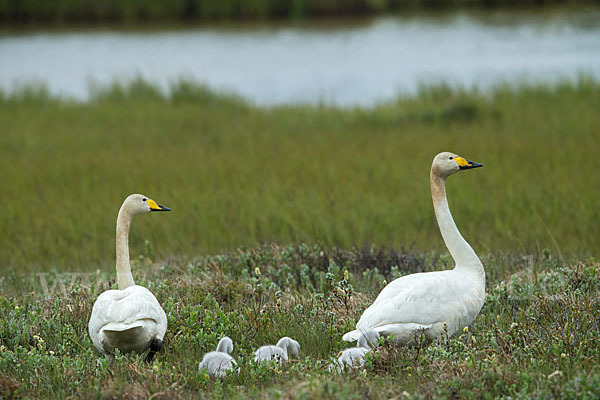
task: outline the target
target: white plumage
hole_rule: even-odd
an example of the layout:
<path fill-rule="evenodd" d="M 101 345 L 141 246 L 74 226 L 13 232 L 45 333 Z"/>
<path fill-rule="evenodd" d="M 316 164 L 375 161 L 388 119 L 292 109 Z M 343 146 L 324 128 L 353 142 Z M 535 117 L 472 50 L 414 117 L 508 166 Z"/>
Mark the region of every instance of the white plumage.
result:
<path fill-rule="evenodd" d="M 255 362 L 270 361 L 275 361 L 280 363 L 288 361 L 290 357 L 295 357 L 299 354 L 300 344 L 296 341 L 288 337 L 282 337 L 275 346 L 269 345 L 262 346 L 256 350 L 254 358 Z"/>
<path fill-rule="evenodd" d="M 128 239 L 129 228 L 132 217 L 138 214 L 153 211 L 169 211 L 169 209 L 142 195 L 136 194 L 128 197 L 124 202 L 119 212 L 117 220 L 116 250 L 117 258 L 117 279 L 119 290 L 107 290 L 100 295 L 94 304 L 88 326 L 90 336 L 95 347 L 104 354 L 112 354 L 117 347 L 121 352 L 135 352 L 142 353 L 150 349 L 147 360 L 151 361 L 155 353 L 160 350 L 167 327 L 167 320 L 166 315 L 156 298 L 149 290 L 141 286 L 135 285 L 131 271 L 129 258 Z"/>
<path fill-rule="evenodd" d="M 109 290 L 102 293 L 98 298 L 94 305 L 89 323 L 89 332 L 95 346 L 103 353 L 110 354 L 117 348 L 123 353 L 133 351 L 139 353 L 145 352 L 150 347 L 150 343 L 155 339 L 162 340 L 166 331 L 167 325 L 166 315 L 155 297 L 149 290 L 141 286 L 134 285 L 122 290 Z"/>
<path fill-rule="evenodd" d="M 364 359 L 365 355 L 371 351 L 371 346 L 375 345 L 380 336 L 378 332 L 373 330 L 359 333 L 357 347 L 349 348 L 342 351 L 337 359 L 335 364 L 330 365 L 329 370 L 331 371 L 335 367 L 340 374 L 348 368 L 355 368 L 364 365 L 365 361 Z"/>
<path fill-rule="evenodd" d="M 445 183 L 446 177 L 461 170 L 483 166 L 451 153 L 445 152 L 437 155 L 433 161 L 430 178 L 432 197 L 436 216 L 443 239 L 456 264 L 453 270 L 413 274 L 398 278 L 387 285 L 380 293 L 372 305 L 366 309 L 357 324 L 357 329 L 344 334 L 343 340 L 350 341 L 357 340 L 361 331 L 374 330 L 384 337 L 394 335 L 394 339 L 398 344 L 413 345 L 417 335 L 424 334 L 427 340 L 439 339 L 445 332 L 450 336 L 472 323 L 482 308 L 485 296 L 485 272 L 481 262 L 471 247 L 462 237 L 455 224 L 449 209 L 446 196 Z"/>
<path fill-rule="evenodd" d="M 216 351 L 207 353 L 199 364 L 199 370 L 204 370 L 211 376 L 219 378 L 223 378 L 226 374 L 228 370 L 239 372 L 239 368 L 233 357 L 229 354 L 233 351 L 233 342 L 229 337 L 225 336 L 219 342 Z"/>

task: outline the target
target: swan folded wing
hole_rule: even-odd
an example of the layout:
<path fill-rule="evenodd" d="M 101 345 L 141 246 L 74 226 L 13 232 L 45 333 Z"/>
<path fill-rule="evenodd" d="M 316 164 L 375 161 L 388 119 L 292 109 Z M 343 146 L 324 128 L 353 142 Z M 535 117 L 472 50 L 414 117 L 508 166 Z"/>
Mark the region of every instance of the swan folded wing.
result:
<path fill-rule="evenodd" d="M 414 274 L 397 279 L 384 288 L 375 301 L 363 314 L 357 325 L 358 330 L 374 329 L 385 334 L 385 329 L 376 329 L 394 325 L 393 331 L 403 324 L 406 330 L 430 329 L 434 324 L 444 323 L 454 326 L 467 312 L 461 301 L 470 294 L 469 286 L 451 271 L 441 271 L 439 272 Z"/>
<path fill-rule="evenodd" d="M 149 321 L 153 321 L 156 325 L 156 337 L 161 340 L 166 332 L 167 320 L 164 311 L 153 294 L 146 288 L 139 286 L 132 286 L 122 290 L 109 290 L 101 294 L 94 305 L 89 327 L 91 332 L 98 334 L 101 330 L 107 330 L 122 331 L 142 326 Z"/>

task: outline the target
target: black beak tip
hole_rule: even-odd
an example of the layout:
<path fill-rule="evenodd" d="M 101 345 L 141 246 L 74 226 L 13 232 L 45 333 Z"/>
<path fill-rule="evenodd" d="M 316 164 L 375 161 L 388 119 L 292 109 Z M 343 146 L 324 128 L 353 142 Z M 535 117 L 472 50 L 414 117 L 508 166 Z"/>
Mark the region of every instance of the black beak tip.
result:
<path fill-rule="evenodd" d="M 469 161 L 471 160 L 466 160 L 468 164 L 460 167 L 461 170 L 468 169 L 476 168 L 481 167 L 484 165 L 482 164 L 477 162 Z"/>

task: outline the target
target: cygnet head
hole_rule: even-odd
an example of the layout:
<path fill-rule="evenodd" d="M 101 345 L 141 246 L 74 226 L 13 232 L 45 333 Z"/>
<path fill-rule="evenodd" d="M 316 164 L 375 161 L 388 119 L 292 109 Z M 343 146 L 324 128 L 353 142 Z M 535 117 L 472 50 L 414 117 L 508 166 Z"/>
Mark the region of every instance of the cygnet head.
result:
<path fill-rule="evenodd" d="M 455 154 L 450 152 L 443 152 L 436 155 L 433 160 L 432 167 L 432 172 L 444 178 L 461 170 L 482 167 L 483 164 L 471 161 Z"/>
<path fill-rule="evenodd" d="M 362 348 L 371 349 L 371 345 L 372 346 L 376 345 L 380 337 L 380 335 L 377 331 L 373 330 L 368 330 L 366 331 L 361 333 L 359 337 L 357 342 L 357 346 Z"/>
<path fill-rule="evenodd" d="M 157 202 L 146 196 L 141 194 L 132 194 L 126 198 L 121 208 L 120 213 L 125 211 L 131 216 L 152 211 L 170 211 L 170 209 L 157 203 Z"/>
<path fill-rule="evenodd" d="M 276 346 L 285 349 L 289 357 L 297 357 L 299 353 L 300 349 L 300 344 L 296 341 L 288 337 L 282 337 L 278 342 Z"/>
<path fill-rule="evenodd" d="M 233 351 L 233 342 L 229 337 L 225 336 L 219 341 L 216 351 L 228 354 L 231 354 Z"/>

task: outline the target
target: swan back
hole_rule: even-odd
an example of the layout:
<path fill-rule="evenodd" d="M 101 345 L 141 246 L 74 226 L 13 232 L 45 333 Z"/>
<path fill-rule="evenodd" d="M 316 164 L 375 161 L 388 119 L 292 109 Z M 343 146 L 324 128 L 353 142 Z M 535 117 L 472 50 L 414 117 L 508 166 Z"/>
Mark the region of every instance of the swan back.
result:
<path fill-rule="evenodd" d="M 199 370 L 206 370 L 210 376 L 221 378 L 225 376 L 228 370 L 239 372 L 239 368 L 233 357 L 229 355 L 233 350 L 233 341 L 225 335 L 219 342 L 217 346 L 217 350 L 206 354 L 203 359 L 199 364 Z"/>
<path fill-rule="evenodd" d="M 111 354 L 117 347 L 123 352 L 135 351 L 141 353 L 148 349 L 153 339 L 163 340 L 167 327 L 167 320 L 166 315 L 155 296 L 147 289 L 141 286 L 134 285 L 122 290 L 109 290 L 102 293 L 94 304 L 88 326 L 90 336 L 96 348 L 105 354 Z"/>
<path fill-rule="evenodd" d="M 276 361 L 280 363 L 288 361 L 290 357 L 297 357 L 300 350 L 300 344 L 296 341 L 288 337 L 282 337 L 275 346 L 271 345 L 262 346 L 256 350 L 254 358 L 255 362 L 269 361 Z"/>
<path fill-rule="evenodd" d="M 223 352 L 214 351 L 206 354 L 203 358 L 199 365 L 198 370 L 205 370 L 209 376 L 220 378 L 226 376 L 227 371 L 239 372 L 239 368 L 233 357 L 228 354 Z"/>
<path fill-rule="evenodd" d="M 296 341 L 295 340 L 288 337 L 282 337 L 278 342 L 276 346 L 286 350 L 287 355 L 290 357 L 297 357 L 299 353 L 300 349 L 300 344 Z"/>
<path fill-rule="evenodd" d="M 286 349 L 278 346 L 269 345 L 265 345 L 256 350 L 254 360 L 256 362 L 271 361 L 275 361 L 279 363 L 286 362 L 288 361 L 288 355 Z"/>

